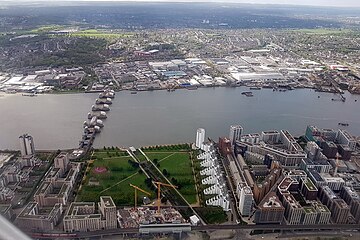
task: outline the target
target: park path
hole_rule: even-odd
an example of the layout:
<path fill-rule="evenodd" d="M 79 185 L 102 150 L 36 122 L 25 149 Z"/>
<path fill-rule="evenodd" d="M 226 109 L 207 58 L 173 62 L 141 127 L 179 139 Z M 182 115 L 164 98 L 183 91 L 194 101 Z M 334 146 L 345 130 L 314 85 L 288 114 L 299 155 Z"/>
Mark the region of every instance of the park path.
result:
<path fill-rule="evenodd" d="M 110 160 L 116 158 L 128 158 L 131 156 L 115 156 L 111 157 L 101 158 L 104 160 Z"/>
<path fill-rule="evenodd" d="M 206 225 L 205 221 L 202 219 L 200 215 L 196 212 L 192 206 L 184 197 L 178 190 L 177 188 L 173 188 L 175 192 L 179 195 L 192 211 L 194 215 L 196 215 L 200 221 L 203 225 Z M 145 158 L 150 162 L 163 178 L 165 181 L 166 179 L 167 184 L 172 185 L 171 181 L 165 176 L 162 172 L 147 156 L 141 149 L 138 149 Z"/>
<path fill-rule="evenodd" d="M 137 172 L 135 172 L 135 173 L 122 180 L 107 188 L 101 191 L 100 194 L 114 187 L 127 180 L 133 177 L 139 173 Z"/>
<path fill-rule="evenodd" d="M 159 163 L 174 155 L 177 154 L 175 153 L 177 152 L 173 153 L 165 157 L 160 160 L 159 159 Z"/>

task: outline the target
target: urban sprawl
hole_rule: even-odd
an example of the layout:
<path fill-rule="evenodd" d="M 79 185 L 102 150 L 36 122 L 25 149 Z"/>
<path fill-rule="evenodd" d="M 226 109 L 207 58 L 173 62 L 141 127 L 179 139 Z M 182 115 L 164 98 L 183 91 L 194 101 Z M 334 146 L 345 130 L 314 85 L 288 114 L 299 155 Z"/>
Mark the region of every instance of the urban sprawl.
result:
<path fill-rule="evenodd" d="M 137 236 L 145 234 L 173 234 L 184 233 L 194 230 L 212 230 L 219 219 L 211 219 L 211 211 L 218 212 L 224 219 L 239 225 L 217 225 L 221 226 L 242 226 L 252 228 L 270 226 L 274 229 L 296 226 L 300 229 L 315 229 L 320 228 L 335 229 L 344 227 L 357 229 L 360 219 L 360 166 L 359 141 L 345 130 L 322 129 L 315 126 L 308 126 L 303 136 L 296 138 L 286 130 L 245 134 L 241 125 L 232 125 L 228 137 L 219 137 L 218 142 L 206 138 L 205 129 L 199 128 L 196 133 L 195 143 L 122 149 L 115 147 L 100 149 L 87 149 L 88 155 L 84 155 L 84 150 L 36 152 L 33 137 L 27 134 L 19 136 L 21 152 L 2 152 L 1 157 L 1 213 L 22 229 L 34 237 L 40 236 L 89 237 L 122 234 Z M 121 176 L 113 181 L 118 183 L 92 195 L 86 193 L 89 189 L 101 186 L 103 181 Z M 112 195 L 124 187 L 128 189 L 127 196 Z M 184 171 L 189 168 L 189 179 Z M 182 172 L 182 177 L 177 176 L 177 171 Z M 121 165 L 114 165 L 115 161 Z"/>
<path fill-rule="evenodd" d="M 233 30 L 164 30 L 125 32 L 121 30 L 109 30 L 105 29 L 85 30 L 78 28 L 49 31 L 41 34 L 9 35 L 10 44 L 0 48 L 2 52 L 0 59 L 11 65 L 4 64 L 3 71 L 0 75 L 0 90 L 9 93 L 21 92 L 32 95 L 39 93 L 66 91 L 94 92 L 110 87 L 117 91 L 124 90 L 141 91 L 167 89 L 169 92 L 179 88 L 195 89 L 199 87 L 232 86 L 233 87 L 245 85 L 255 89 L 266 88 L 285 91 L 297 88 L 310 88 L 320 91 L 342 94 L 345 89 L 353 93 L 359 93 L 359 67 L 356 48 L 359 43 L 355 32 L 346 29 L 324 30 Z M 58 67 L 41 67 L 45 64 L 30 60 L 39 56 L 63 54 L 84 36 L 90 43 L 98 44 L 99 39 L 107 38 L 104 50 L 95 50 L 94 54 L 105 55 L 102 63 L 89 59 L 89 64 L 80 65 L 62 62 L 50 64 Z M 29 60 L 29 65 L 24 63 L 24 58 Z M 337 100 L 346 100 L 340 96 Z M 43 40 L 45 34 L 49 39 Z"/>

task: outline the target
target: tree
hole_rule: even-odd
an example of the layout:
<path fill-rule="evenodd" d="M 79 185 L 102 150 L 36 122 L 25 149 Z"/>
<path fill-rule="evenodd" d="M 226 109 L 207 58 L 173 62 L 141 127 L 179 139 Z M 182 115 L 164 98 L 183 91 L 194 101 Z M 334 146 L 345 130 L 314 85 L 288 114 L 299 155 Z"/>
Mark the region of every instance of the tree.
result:
<path fill-rule="evenodd" d="M 166 169 L 162 169 L 164 170 L 162 171 L 164 176 L 168 177 L 169 174 L 167 170 Z"/>

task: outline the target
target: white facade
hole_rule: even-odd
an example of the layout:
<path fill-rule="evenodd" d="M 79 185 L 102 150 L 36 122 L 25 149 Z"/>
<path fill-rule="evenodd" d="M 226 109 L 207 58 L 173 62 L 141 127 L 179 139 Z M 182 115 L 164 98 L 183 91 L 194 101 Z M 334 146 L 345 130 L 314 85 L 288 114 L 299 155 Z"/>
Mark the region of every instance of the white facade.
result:
<path fill-rule="evenodd" d="M 35 154 L 35 150 L 33 138 L 29 135 L 27 134 L 25 134 L 19 137 L 20 143 L 20 148 L 22 157 L 23 156 L 33 155 Z"/>
<path fill-rule="evenodd" d="M 196 137 L 196 141 L 195 145 L 197 148 L 201 148 L 205 140 L 205 129 L 201 128 L 197 129 Z"/>
<path fill-rule="evenodd" d="M 356 148 L 356 141 L 353 136 L 352 136 L 345 130 L 339 130 L 338 132 L 337 139 L 338 143 L 347 145 L 353 152 Z"/>
<path fill-rule="evenodd" d="M 331 189 L 335 191 L 338 191 L 342 189 L 342 188 L 345 184 L 345 182 L 343 178 L 339 177 L 323 177 L 323 178 L 325 182 L 330 188 Z"/>
<path fill-rule="evenodd" d="M 223 176 L 220 169 L 218 160 L 215 154 L 214 148 L 212 144 L 202 144 L 202 146 L 207 146 L 206 148 L 202 147 L 202 150 L 207 149 L 196 157 L 201 160 L 200 165 L 204 168 L 200 171 L 200 175 L 204 176 L 206 177 L 202 180 L 202 184 L 212 185 L 207 188 L 203 190 L 204 194 L 209 195 L 217 195 L 210 199 L 206 200 L 206 205 L 213 206 L 218 206 L 222 207 L 224 211 L 230 210 L 230 206 L 229 197 L 227 193 L 227 189 L 223 180 Z"/>
<path fill-rule="evenodd" d="M 253 203 L 253 194 L 251 188 L 248 186 L 242 186 L 244 187 L 240 188 L 239 197 L 239 210 L 242 216 L 248 216 L 251 214 Z"/>
<path fill-rule="evenodd" d="M 240 141 L 242 132 L 243 132 L 243 128 L 239 125 L 231 125 L 230 128 L 229 138 L 231 142 L 231 145 L 234 145 L 236 141 Z"/>

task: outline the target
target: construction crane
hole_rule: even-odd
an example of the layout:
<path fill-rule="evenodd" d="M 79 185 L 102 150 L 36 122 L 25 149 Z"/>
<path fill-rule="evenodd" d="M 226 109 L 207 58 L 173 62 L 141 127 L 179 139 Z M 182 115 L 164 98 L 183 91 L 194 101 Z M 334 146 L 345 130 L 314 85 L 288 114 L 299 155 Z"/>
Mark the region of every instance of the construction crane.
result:
<path fill-rule="evenodd" d="M 339 159 L 339 155 L 337 152 L 336 157 L 335 167 L 333 175 L 335 177 L 337 175 L 339 164 L 340 166 Z"/>
<path fill-rule="evenodd" d="M 161 186 L 166 186 L 174 188 L 174 189 L 178 187 L 174 185 L 173 185 L 160 182 L 155 182 L 153 183 L 157 184 L 158 196 L 157 209 L 157 213 L 160 214 L 160 210 L 161 196 Z"/>
<path fill-rule="evenodd" d="M 132 184 L 129 185 L 134 188 L 135 192 L 134 196 L 135 195 L 134 209 L 136 210 L 137 208 L 137 191 L 140 191 L 148 195 L 149 196 L 152 194 Z"/>

